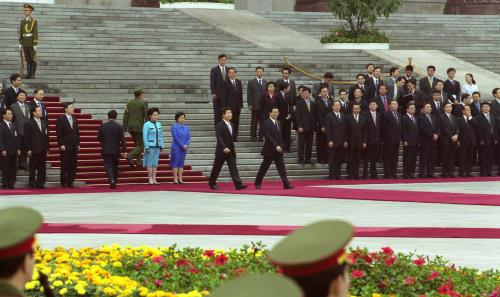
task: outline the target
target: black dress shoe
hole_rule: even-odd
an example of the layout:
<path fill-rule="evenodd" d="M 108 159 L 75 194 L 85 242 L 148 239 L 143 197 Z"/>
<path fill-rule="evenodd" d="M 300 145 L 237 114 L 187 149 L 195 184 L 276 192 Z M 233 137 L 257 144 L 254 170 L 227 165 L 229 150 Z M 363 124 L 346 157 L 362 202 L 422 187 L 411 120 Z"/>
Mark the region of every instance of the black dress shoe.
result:
<path fill-rule="evenodd" d="M 242 190 L 247 188 L 249 186 L 245 185 L 238 185 L 234 188 L 237 190 Z"/>
<path fill-rule="evenodd" d="M 219 190 L 219 187 L 215 184 L 213 185 L 209 185 L 212 190 Z"/>
<path fill-rule="evenodd" d="M 470 173 L 467 173 L 466 176 L 468 177 L 472 177 L 474 176 Z"/>
<path fill-rule="evenodd" d="M 427 175 L 428 178 L 435 178 L 435 175 L 431 174 Z"/>
<path fill-rule="evenodd" d="M 38 187 L 37 186 L 33 184 L 30 184 L 29 187 L 30 189 L 34 189 Z"/>
<path fill-rule="evenodd" d="M 72 183 L 73 184 L 68 184 L 68 188 L 75 188 L 74 184 Z"/>
<path fill-rule="evenodd" d="M 5 185 L 2 185 L 2 189 L 9 189 L 9 187 Z"/>
<path fill-rule="evenodd" d="M 14 185 L 11 185 L 7 187 L 10 189 L 14 189 L 15 188 Z"/>
<path fill-rule="evenodd" d="M 255 188 L 256 189 L 260 190 L 261 189 L 261 185 L 257 185 L 256 183 Z"/>
<path fill-rule="evenodd" d="M 38 185 L 37 188 L 42 189 L 46 188 L 45 185 Z"/>
<path fill-rule="evenodd" d="M 62 188 L 66 188 L 69 186 L 66 184 L 62 183 L 61 186 Z"/>
<path fill-rule="evenodd" d="M 305 164 L 306 163 L 302 160 L 298 160 L 298 164 L 304 166 Z"/>
<path fill-rule="evenodd" d="M 296 188 L 292 185 L 289 184 L 285 185 L 284 184 L 284 189 L 292 189 Z"/>
<path fill-rule="evenodd" d="M 110 185 L 111 190 L 112 189 L 116 189 L 116 185 L 117 184 L 113 183 L 111 184 Z"/>

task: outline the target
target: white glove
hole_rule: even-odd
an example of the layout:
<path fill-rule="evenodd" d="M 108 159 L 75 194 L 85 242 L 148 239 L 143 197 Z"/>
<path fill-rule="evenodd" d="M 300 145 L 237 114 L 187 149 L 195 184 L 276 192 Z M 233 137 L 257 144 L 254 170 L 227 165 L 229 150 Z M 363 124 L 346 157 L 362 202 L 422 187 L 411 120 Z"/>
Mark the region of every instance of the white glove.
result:
<path fill-rule="evenodd" d="M 21 49 L 23 47 L 20 43 L 19 45 L 19 49 Z"/>
<path fill-rule="evenodd" d="M 34 46 L 34 50 L 37 51 L 37 46 Z"/>

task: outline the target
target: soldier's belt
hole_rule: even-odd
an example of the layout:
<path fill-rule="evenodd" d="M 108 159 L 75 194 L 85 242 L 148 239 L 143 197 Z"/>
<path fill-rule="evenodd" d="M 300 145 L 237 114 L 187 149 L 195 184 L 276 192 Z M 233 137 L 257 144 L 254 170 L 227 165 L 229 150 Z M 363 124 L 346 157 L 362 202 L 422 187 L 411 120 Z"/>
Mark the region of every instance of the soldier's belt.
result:
<path fill-rule="evenodd" d="M 26 33 L 21 35 L 24 37 L 31 37 L 34 35 L 31 33 Z"/>

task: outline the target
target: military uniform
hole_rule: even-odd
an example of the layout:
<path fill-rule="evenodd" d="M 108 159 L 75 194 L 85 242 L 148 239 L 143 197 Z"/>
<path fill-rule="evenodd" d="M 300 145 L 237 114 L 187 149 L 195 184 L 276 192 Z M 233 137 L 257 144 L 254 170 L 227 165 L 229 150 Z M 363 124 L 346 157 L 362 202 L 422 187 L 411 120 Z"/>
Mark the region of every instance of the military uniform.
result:
<path fill-rule="evenodd" d="M 19 34 L 19 42 L 23 49 L 24 53 L 25 60 L 27 65 L 27 72 L 24 78 L 31 79 L 35 78 L 35 74 L 37 66 L 37 57 L 36 48 L 38 45 L 38 24 L 37 19 L 30 15 L 29 17 L 26 17 L 21 20 Z M 24 8 L 28 8 L 34 10 L 33 6 L 25 3 Z"/>
<path fill-rule="evenodd" d="M 347 261 L 347 256 L 345 249 L 348 244 L 353 237 L 354 229 L 350 223 L 339 220 L 327 220 L 320 221 L 296 230 L 276 244 L 274 248 L 268 254 L 270 261 L 275 265 L 281 268 L 283 274 L 293 279 L 302 289 L 305 297 L 329 296 L 331 284 L 338 279 L 336 278 L 343 277 L 346 271 Z"/>
<path fill-rule="evenodd" d="M 142 133 L 144 124 L 148 119 L 148 104 L 146 100 L 137 97 L 132 100 L 128 102 L 125 111 L 124 115 L 123 122 L 124 131 L 130 133 L 133 139 L 135 147 L 127 156 L 128 160 L 131 164 L 132 160 L 137 160 L 137 164 L 141 164 L 141 154 L 144 148 L 143 141 L 143 137 Z M 143 91 L 142 87 L 135 90 L 136 91 Z"/>
<path fill-rule="evenodd" d="M 269 273 L 261 275 L 245 276 L 235 279 L 216 289 L 209 295 L 212 297 L 303 297 L 302 293 L 300 289 L 293 281 L 288 278 Z"/>
<path fill-rule="evenodd" d="M 2 261 L 25 255 L 33 251 L 33 245 L 35 241 L 35 234 L 41 226 L 43 221 L 42 215 L 38 212 L 30 208 L 22 207 L 10 207 L 8 208 L 0 209 L 0 234 L 3 234 L 0 237 L 0 269 L 2 269 Z M 23 296 L 23 292 L 18 288 L 7 282 L 7 280 L 0 279 L 0 297 L 12 297 Z"/>

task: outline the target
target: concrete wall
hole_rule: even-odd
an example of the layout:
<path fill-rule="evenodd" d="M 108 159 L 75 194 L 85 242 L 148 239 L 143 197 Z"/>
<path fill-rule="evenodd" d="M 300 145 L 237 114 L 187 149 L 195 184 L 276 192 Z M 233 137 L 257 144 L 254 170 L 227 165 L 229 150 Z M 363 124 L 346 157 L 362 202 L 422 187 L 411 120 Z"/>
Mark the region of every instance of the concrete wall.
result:
<path fill-rule="evenodd" d="M 294 11 L 295 4 L 296 0 L 235 0 L 235 9 L 242 10 L 247 10 L 255 12 L 278 11 Z"/>

